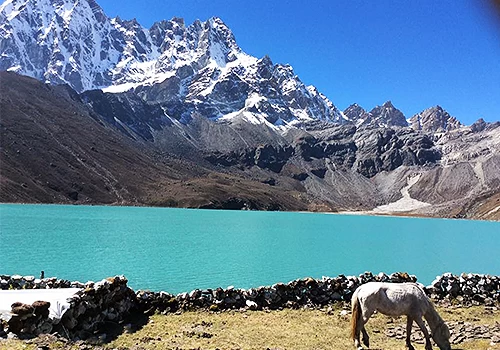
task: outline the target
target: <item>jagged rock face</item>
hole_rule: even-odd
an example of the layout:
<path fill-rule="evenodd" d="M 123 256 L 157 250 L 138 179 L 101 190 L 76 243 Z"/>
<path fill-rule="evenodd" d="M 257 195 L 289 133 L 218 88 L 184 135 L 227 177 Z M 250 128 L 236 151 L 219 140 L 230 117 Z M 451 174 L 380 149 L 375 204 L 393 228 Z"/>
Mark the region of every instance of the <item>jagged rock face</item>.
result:
<path fill-rule="evenodd" d="M 211 64 L 198 71 L 189 66 L 177 71 L 175 75 L 154 86 L 139 86 L 134 91 L 143 99 L 149 103 L 156 103 L 161 104 L 167 116 L 180 120 L 196 112 L 212 120 L 231 121 L 238 119 L 243 119 L 252 123 L 273 125 L 277 126 L 292 125 L 297 122 L 316 119 L 342 123 L 345 119 L 341 112 L 323 95 L 313 87 L 306 87 L 294 73 L 292 68 L 287 65 L 273 64 L 268 56 L 258 60 L 240 53 L 238 59 L 223 66 Z"/>
<path fill-rule="evenodd" d="M 356 165 L 356 170 L 365 176 L 371 177 L 382 171 L 391 171 L 401 166 L 428 165 L 436 164 L 441 158 L 441 153 L 435 146 L 433 142 L 428 136 L 412 132 L 407 129 L 381 129 L 376 131 L 372 130 L 361 130 L 355 136 L 356 143 L 358 150 Z"/>
<path fill-rule="evenodd" d="M 374 129 L 357 128 L 351 125 L 343 125 L 324 130 L 310 130 L 307 136 L 301 137 L 292 143 L 293 147 L 287 147 L 266 145 L 244 151 L 225 153 L 217 152 L 208 154 L 205 158 L 213 164 L 228 166 L 242 165 L 246 167 L 256 166 L 279 173 L 286 163 L 293 163 L 300 159 L 302 169 L 310 172 L 317 177 L 324 178 L 326 170 L 326 163 L 331 164 L 337 169 L 352 170 L 366 177 L 370 178 L 383 171 L 392 171 L 401 166 L 433 166 L 441 159 L 441 153 L 429 136 L 415 132 L 409 129 L 390 128 L 373 130 Z M 302 180 L 308 177 L 302 175 Z"/>
<path fill-rule="evenodd" d="M 355 103 L 351 105 L 343 112 L 346 117 L 354 122 L 358 125 L 362 124 L 364 122 L 370 118 L 370 115 L 362 107 Z"/>
<path fill-rule="evenodd" d="M 402 112 L 395 107 L 393 105 L 389 100 L 381 106 L 374 107 L 370 112 L 366 112 L 362 107 L 357 104 L 354 104 L 349 107 L 343 112 L 347 119 L 353 121 L 357 126 L 372 127 L 386 127 L 391 126 L 406 127 L 408 124 Z"/>
<path fill-rule="evenodd" d="M 220 152 L 213 152 L 205 156 L 206 160 L 215 165 L 231 166 L 242 165 L 249 167 L 256 166 L 262 169 L 267 169 L 275 173 L 280 173 L 283 167 L 294 153 L 293 147 L 289 146 L 285 147 L 268 145 L 262 145 L 255 148 L 245 150 L 237 152 L 236 151 L 224 154 Z"/>
<path fill-rule="evenodd" d="M 236 55 L 241 52 L 231 32 L 219 18 L 213 18 L 203 23 L 198 21 L 186 28 L 182 19 L 175 18 L 170 21 L 155 23 L 149 30 L 142 27 L 136 20 L 124 21 L 119 18 L 109 19 L 94 0 L 86 0 L 75 2 L 71 0 L 32 0 L 28 1 L 8 0 L 0 8 L 2 24 L 0 28 L 2 34 L 0 70 L 12 70 L 52 83 L 68 83 L 79 92 L 86 90 L 123 84 L 160 82 L 167 77 L 173 75 L 177 69 L 187 65 L 193 65 L 197 71 L 206 66 L 211 60 L 223 65 L 236 59 Z M 119 88 L 122 92 L 131 86 L 126 85 Z"/>
<path fill-rule="evenodd" d="M 313 87 L 306 87 L 295 74 L 289 65 L 273 64 L 268 56 L 260 60 L 246 54 L 239 48 L 231 31 L 219 18 L 212 18 L 204 22 L 196 21 L 188 27 L 180 18 L 154 23 L 150 29 L 143 28 L 136 20 L 124 21 L 119 18 L 109 19 L 94 0 L 84 0 L 76 2 L 69 0 L 7 0 L 0 9 L 0 32 L 2 36 L 0 44 L 0 70 L 10 70 L 55 84 L 66 83 L 79 92 L 103 87 L 108 92 L 123 92 L 132 89 L 146 102 L 159 104 L 165 111 L 164 116 L 176 119 L 188 118 L 195 111 L 211 119 L 228 118 L 241 118 L 252 119 L 254 123 L 268 123 L 272 125 L 280 125 L 315 119 L 338 122 L 345 122 L 344 116 L 327 98 Z"/>
<path fill-rule="evenodd" d="M 0 8 L 0 55 L 0 70 L 11 70 L 56 84 L 68 83 L 78 91 L 84 90 L 96 86 L 104 86 L 109 84 L 112 79 L 112 75 L 109 68 L 117 63 L 122 56 L 122 48 L 126 43 L 124 35 L 113 25 L 94 1 L 47 0 L 27 1 L 6 0 Z"/>
<path fill-rule="evenodd" d="M 432 133 L 443 132 L 452 130 L 460 128 L 462 125 L 457 119 L 453 117 L 440 106 L 436 106 L 427 109 L 413 116 L 409 121 L 411 127 L 415 130 L 419 130 Z"/>
<path fill-rule="evenodd" d="M 163 111 L 159 105 L 152 104 L 148 104 L 133 93 L 111 94 L 106 94 L 99 90 L 92 90 L 81 94 L 83 100 L 87 102 L 97 114 L 103 118 L 105 122 L 113 126 L 129 137 L 134 138 L 140 137 L 145 140 L 154 141 L 153 133 L 162 129 L 167 126 L 172 125 L 172 121 L 164 115 Z"/>
<path fill-rule="evenodd" d="M 382 106 L 377 106 L 370 111 L 371 118 L 370 123 L 379 126 L 398 126 L 402 127 L 409 126 L 402 112 L 393 106 L 393 105 L 390 101 L 386 101 Z"/>

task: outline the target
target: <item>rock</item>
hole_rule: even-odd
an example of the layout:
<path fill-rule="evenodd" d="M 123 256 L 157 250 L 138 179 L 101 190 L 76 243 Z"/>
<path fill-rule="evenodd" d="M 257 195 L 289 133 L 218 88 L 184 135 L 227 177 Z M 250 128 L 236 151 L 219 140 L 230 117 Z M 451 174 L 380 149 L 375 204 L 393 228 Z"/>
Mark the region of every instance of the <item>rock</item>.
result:
<path fill-rule="evenodd" d="M 407 122 L 405 117 L 401 111 L 394 107 L 391 101 L 387 101 L 381 106 L 377 106 L 368 113 L 370 116 L 367 120 L 363 121 L 363 124 L 368 123 L 379 126 L 398 126 L 403 127 L 408 126 L 408 122 Z"/>
<path fill-rule="evenodd" d="M 245 304 L 248 309 L 251 310 L 257 310 L 258 308 L 258 304 L 255 302 L 250 300 L 246 300 Z"/>
<path fill-rule="evenodd" d="M 50 302 L 42 301 L 35 301 L 32 305 L 32 306 L 34 309 L 34 314 L 38 315 L 44 318 L 48 318 L 49 314 Z"/>
<path fill-rule="evenodd" d="M 417 131 L 422 131 L 431 133 L 435 133 L 448 131 L 460 128 L 462 125 L 457 119 L 451 116 L 440 106 L 436 106 L 427 109 L 411 117 L 409 121 L 412 128 Z"/>
<path fill-rule="evenodd" d="M 11 312 L 16 315 L 22 317 L 32 315 L 34 312 L 34 307 L 30 305 L 21 303 L 17 302 L 11 305 Z"/>

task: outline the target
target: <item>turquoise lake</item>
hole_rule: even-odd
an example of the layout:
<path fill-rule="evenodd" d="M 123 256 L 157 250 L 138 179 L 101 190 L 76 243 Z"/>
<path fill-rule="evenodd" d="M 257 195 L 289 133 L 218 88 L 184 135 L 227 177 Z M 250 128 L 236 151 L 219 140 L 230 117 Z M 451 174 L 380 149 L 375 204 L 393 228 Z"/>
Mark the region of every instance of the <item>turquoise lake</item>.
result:
<path fill-rule="evenodd" d="M 417 276 L 420 282 L 428 284 L 438 275 L 448 271 L 457 274 L 464 272 L 500 274 L 500 223 L 462 220 L 426 219 L 307 213 L 196 210 L 160 208 L 46 205 L 21 205 L 1 204 L 0 209 L 0 274 L 38 275 L 43 269 L 46 276 L 78 281 L 99 280 L 109 276 L 125 274 L 134 289 L 162 290 L 174 293 L 206 288 L 226 287 L 249 288 L 307 277 L 337 276 L 338 274 L 357 275 L 366 271 L 391 273 L 398 271 L 406 271 Z"/>

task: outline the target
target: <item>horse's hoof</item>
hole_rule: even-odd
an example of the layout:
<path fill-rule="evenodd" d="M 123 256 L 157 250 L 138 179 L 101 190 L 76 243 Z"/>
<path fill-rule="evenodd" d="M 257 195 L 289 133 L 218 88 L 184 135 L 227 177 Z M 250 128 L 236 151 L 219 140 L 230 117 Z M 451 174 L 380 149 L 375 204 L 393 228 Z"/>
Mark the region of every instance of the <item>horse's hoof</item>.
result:
<path fill-rule="evenodd" d="M 369 340 L 367 339 L 363 339 L 363 343 L 368 349 L 369 347 Z"/>

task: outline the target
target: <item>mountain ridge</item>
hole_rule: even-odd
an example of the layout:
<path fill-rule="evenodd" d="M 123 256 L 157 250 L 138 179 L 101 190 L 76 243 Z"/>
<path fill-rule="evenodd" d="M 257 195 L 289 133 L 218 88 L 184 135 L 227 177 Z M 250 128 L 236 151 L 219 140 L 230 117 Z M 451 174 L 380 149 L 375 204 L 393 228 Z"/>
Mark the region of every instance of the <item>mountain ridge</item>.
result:
<path fill-rule="evenodd" d="M 258 59 L 243 52 L 236 42 L 235 36 L 219 17 L 213 17 L 204 22 L 197 20 L 187 27 L 181 17 L 154 22 L 148 30 L 136 20 L 123 20 L 118 17 L 109 18 L 94 0 L 85 0 L 74 3 L 69 0 L 48 0 L 30 1 L 6 0 L 0 7 L 0 32 L 2 36 L 0 43 L 0 70 L 10 70 L 54 84 L 67 83 L 78 92 L 101 88 L 106 92 L 121 92 L 162 83 L 169 84 L 169 88 L 179 95 L 179 102 L 201 106 L 202 113 L 210 118 L 230 118 L 251 110 L 257 119 L 279 125 L 293 124 L 314 119 L 321 119 L 341 124 L 347 122 L 385 126 L 390 125 L 407 126 L 400 111 L 389 102 L 390 106 L 376 106 L 366 115 L 355 115 L 351 118 L 341 111 L 324 95 L 313 86 L 304 85 L 289 65 L 273 64 L 268 56 Z M 221 90 L 233 89 L 232 95 L 223 97 L 232 99 L 231 104 L 219 109 L 211 98 L 213 89 L 217 87 Z M 258 80 L 273 80 L 275 75 L 274 82 L 263 87 Z"/>
<path fill-rule="evenodd" d="M 432 216 L 491 218 L 500 215 L 496 197 L 500 190 L 500 124 L 480 121 L 466 127 L 439 106 L 428 108 L 408 119 L 390 100 L 367 111 L 355 103 L 342 112 L 320 91 L 303 83 L 290 65 L 274 63 L 268 55 L 258 59 L 243 52 L 229 28 L 217 17 L 187 25 L 179 18 L 154 23 L 150 29 L 143 28 L 137 20 L 109 19 L 95 1 L 41 0 L 35 6 L 33 1 L 6 0 L 0 7 L 0 72 L 3 87 L 0 95 L 2 144 L 1 201 L 15 202 L 30 199 L 43 202 L 102 203 L 243 209 L 347 211 L 380 211 L 403 198 L 420 206 L 400 208 L 403 213 Z M 33 81 L 11 71 L 32 75 L 48 84 Z M 65 136 L 63 147 L 55 135 L 55 130 Z M 42 170 L 57 179 L 57 185 L 42 174 Z M 26 130 L 17 128 L 13 118 L 18 118 Z M 54 152 L 33 152 L 34 149 L 59 150 Z M 78 131 L 85 136 L 70 140 Z M 69 103 L 67 112 L 60 103 Z M 50 124 L 51 112 L 57 115 Z M 125 152 L 117 152 L 117 143 Z"/>
<path fill-rule="evenodd" d="M 157 131 L 164 137 L 151 140 L 143 139 L 132 129 L 121 130 L 85 101 L 86 94 L 79 95 L 68 87 L 47 85 L 9 72 L 0 72 L 0 84 L 6 87 L 0 95 L 0 109 L 5 112 L 0 121 L 1 145 L 0 202 L 80 203 L 176 206 L 202 208 L 281 210 L 366 211 L 399 201 L 400 192 L 410 179 L 418 176 L 406 190 L 411 198 L 427 204 L 419 208 L 401 208 L 403 213 L 424 216 L 486 218 L 498 218 L 497 201 L 500 185 L 498 174 L 500 169 L 500 124 L 487 123 L 450 131 L 437 138 L 406 127 L 368 128 L 322 122 L 306 124 L 287 138 L 240 148 L 229 147 L 214 151 L 204 148 L 213 138 L 230 135 L 235 125 L 215 122 L 198 116 L 186 125 L 163 127 Z M 62 141 L 68 142 L 60 152 L 46 152 L 42 150 L 58 150 Z M 48 137 L 47 130 L 57 130 L 58 138 Z M 29 121 L 20 123 L 29 115 L 24 111 L 34 111 Z M 188 149 L 182 149 L 190 138 L 194 144 Z M 186 134 L 176 141 L 173 131 Z M 253 134 L 263 135 L 257 124 Z M 247 122 L 239 132 L 249 132 Z M 73 107 L 69 108 L 65 101 L 69 98 Z M 117 139 L 128 146 L 117 146 Z M 93 127 L 78 127 L 90 122 Z M 96 127 L 104 128 L 102 132 L 96 133 Z M 138 159 L 129 164 L 125 159 Z M 92 169 L 83 173 L 77 169 Z"/>

